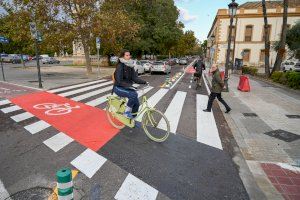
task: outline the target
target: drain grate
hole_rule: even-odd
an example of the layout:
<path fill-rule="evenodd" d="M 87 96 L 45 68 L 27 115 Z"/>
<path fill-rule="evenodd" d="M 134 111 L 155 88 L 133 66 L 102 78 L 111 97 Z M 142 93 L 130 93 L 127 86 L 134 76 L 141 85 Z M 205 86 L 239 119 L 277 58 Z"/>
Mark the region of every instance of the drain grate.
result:
<path fill-rule="evenodd" d="M 285 115 L 289 118 L 294 119 L 300 119 L 300 115 Z"/>
<path fill-rule="evenodd" d="M 296 140 L 300 138 L 300 136 L 290 132 L 283 130 L 279 129 L 277 130 L 276 130 L 264 133 L 265 134 L 278 139 L 282 140 L 286 142 L 291 142 Z"/>
<path fill-rule="evenodd" d="M 242 114 L 246 117 L 257 117 L 257 114 L 255 113 L 244 113 Z"/>

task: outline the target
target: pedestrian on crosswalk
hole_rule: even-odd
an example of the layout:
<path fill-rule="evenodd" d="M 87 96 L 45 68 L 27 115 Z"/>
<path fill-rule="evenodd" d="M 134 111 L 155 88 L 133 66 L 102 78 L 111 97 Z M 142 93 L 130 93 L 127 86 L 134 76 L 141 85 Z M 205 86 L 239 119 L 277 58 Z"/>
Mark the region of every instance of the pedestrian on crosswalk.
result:
<path fill-rule="evenodd" d="M 203 110 L 205 112 L 211 112 L 212 105 L 215 98 L 217 97 L 218 100 L 225 106 L 226 110 L 225 114 L 226 113 L 228 113 L 232 110 L 224 100 L 221 95 L 224 85 L 224 82 L 221 77 L 220 72 L 217 65 L 213 65 L 210 70 L 209 72 L 212 73 L 212 81 L 211 94 L 210 94 L 207 106 L 207 109 Z"/>

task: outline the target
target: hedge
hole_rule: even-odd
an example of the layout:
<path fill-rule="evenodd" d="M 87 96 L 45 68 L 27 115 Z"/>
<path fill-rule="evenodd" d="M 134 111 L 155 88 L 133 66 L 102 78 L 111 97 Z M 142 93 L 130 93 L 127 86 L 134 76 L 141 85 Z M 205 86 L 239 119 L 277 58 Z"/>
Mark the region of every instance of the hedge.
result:
<path fill-rule="evenodd" d="M 271 79 L 275 82 L 285 85 L 286 85 L 294 89 L 300 89 L 300 72 L 291 71 L 285 72 L 279 72 L 275 71 L 271 76 Z"/>
<path fill-rule="evenodd" d="M 257 74 L 258 70 L 257 68 L 253 67 L 248 67 L 244 66 L 243 68 L 242 66 L 242 73 L 244 74 L 248 74 L 253 75 L 253 76 Z"/>

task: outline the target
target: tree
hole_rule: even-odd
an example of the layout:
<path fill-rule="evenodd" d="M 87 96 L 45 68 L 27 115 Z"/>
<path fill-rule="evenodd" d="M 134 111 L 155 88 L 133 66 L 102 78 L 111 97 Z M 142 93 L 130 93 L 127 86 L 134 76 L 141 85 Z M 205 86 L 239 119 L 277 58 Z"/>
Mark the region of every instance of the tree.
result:
<path fill-rule="evenodd" d="M 292 28 L 287 31 L 286 42 L 289 48 L 293 53 L 296 58 L 299 59 L 300 59 L 300 21 L 298 21 Z"/>
<path fill-rule="evenodd" d="M 194 32 L 190 30 L 188 30 L 181 36 L 178 42 L 176 48 L 175 46 L 175 51 L 177 56 L 183 56 L 191 53 L 197 44 L 197 40 L 195 36 L 194 37 Z"/>
<path fill-rule="evenodd" d="M 266 5 L 266 1 L 264 0 L 262 0 L 262 4 L 264 20 L 264 32 L 265 48 L 265 75 L 268 77 L 270 77 L 270 64 L 269 60 L 270 54 L 270 44 L 269 31 L 268 21 L 267 16 Z"/>
<path fill-rule="evenodd" d="M 64 14 L 65 20 L 71 24 L 72 30 L 75 34 L 76 38 L 80 40 L 83 46 L 85 57 L 86 62 L 87 74 L 92 74 L 92 68 L 90 62 L 90 46 L 94 43 L 95 35 L 93 34 L 93 30 L 97 29 L 97 25 L 96 21 L 97 15 L 100 11 L 100 7 L 103 2 L 102 0 L 57 0 L 57 4 L 60 4 Z"/>
<path fill-rule="evenodd" d="M 284 6 L 283 13 L 283 23 L 282 27 L 280 43 L 279 45 L 279 49 L 277 53 L 276 60 L 273 68 L 272 73 L 275 71 L 279 71 L 280 70 L 280 66 L 282 62 L 284 54 L 285 54 L 286 37 L 287 29 L 287 20 L 288 2 L 289 2 L 288 0 L 284 0 L 283 3 L 283 8 Z"/>

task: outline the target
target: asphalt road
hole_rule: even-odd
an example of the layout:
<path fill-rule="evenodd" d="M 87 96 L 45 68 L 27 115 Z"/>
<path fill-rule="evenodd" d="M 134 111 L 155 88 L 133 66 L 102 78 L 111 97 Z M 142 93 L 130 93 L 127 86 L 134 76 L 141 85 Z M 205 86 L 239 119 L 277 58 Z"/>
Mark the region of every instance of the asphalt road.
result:
<path fill-rule="evenodd" d="M 29 110 L 26 106 L 33 98 L 33 93 L 36 101 L 45 97 L 43 92 L 28 90 L 16 86 L 12 88 L 0 83 L 1 87 L 11 89 L 11 94 L 7 96 L 1 95 L 0 106 L 0 152 L 0 179 L 12 199 L 44 199 L 49 196 L 56 184 L 55 179 L 55 172 L 62 167 L 69 167 L 80 171 L 78 175 L 74 180 L 76 199 L 88 199 L 95 194 L 103 199 L 231 199 L 249 199 L 239 176 L 238 171 L 231 158 L 231 147 L 228 143 L 229 132 L 221 110 L 216 104 L 213 108 L 214 114 L 207 115 L 200 111 L 205 108 L 208 91 L 204 82 L 202 82 L 202 87 L 196 91 L 194 83 L 191 79 L 192 74 L 186 72 L 182 77 L 178 77 L 174 82 L 172 89 L 161 87 L 166 79 L 164 74 L 145 75 L 140 76 L 151 84 L 151 88 L 145 94 L 155 107 L 166 115 L 170 121 L 172 133 L 166 142 L 156 143 L 147 138 L 142 129 L 136 128 L 124 128 L 110 139 L 104 142 L 103 146 L 92 151 L 93 145 L 86 137 L 89 133 L 93 118 L 89 113 L 99 111 L 105 107 L 101 97 L 109 94 L 111 85 L 109 80 L 65 87 L 49 91 L 55 97 L 71 99 L 75 102 L 90 105 L 91 112 L 87 112 L 75 123 L 71 120 L 49 121 L 34 114 L 20 119 L 15 117 Z M 66 130 L 63 134 L 59 127 L 61 123 L 87 133 L 78 136 Z M 178 73 L 183 71 L 183 66 L 172 66 L 171 78 Z M 14 103 L 10 104 L 4 103 L 7 99 Z M 44 121 L 50 122 L 46 127 Z M 24 91 L 18 93 L 18 89 Z M 106 126 L 102 130 L 108 130 Z"/>

